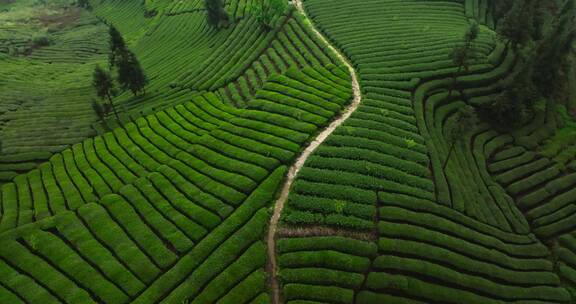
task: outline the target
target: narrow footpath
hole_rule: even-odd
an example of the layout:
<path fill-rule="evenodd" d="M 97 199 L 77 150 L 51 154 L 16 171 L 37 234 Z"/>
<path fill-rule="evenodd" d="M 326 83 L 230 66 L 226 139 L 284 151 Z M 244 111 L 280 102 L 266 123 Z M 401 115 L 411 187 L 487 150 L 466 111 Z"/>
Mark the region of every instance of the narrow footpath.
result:
<path fill-rule="evenodd" d="M 278 270 L 276 248 L 276 237 L 278 224 L 292 185 L 298 173 L 310 155 L 315 151 L 317 147 L 323 143 L 330 134 L 345 121 L 350 117 L 353 112 L 357 109 L 361 102 L 361 93 L 359 83 L 356 72 L 351 64 L 343 54 L 339 51 L 316 29 L 304 10 L 302 0 L 294 0 L 293 3 L 295 7 L 305 18 L 308 24 L 316 35 L 335 53 L 340 60 L 348 69 L 352 80 L 353 100 L 349 106 L 327 127 L 319 133 L 316 137 L 305 149 L 288 171 L 287 178 L 282 188 L 280 196 L 275 203 L 274 210 L 270 223 L 267 237 L 268 251 L 268 260 L 270 264 L 270 271 L 272 295 L 272 303 L 277 304 L 281 304 L 280 289 L 277 273 L 278 275 Z"/>

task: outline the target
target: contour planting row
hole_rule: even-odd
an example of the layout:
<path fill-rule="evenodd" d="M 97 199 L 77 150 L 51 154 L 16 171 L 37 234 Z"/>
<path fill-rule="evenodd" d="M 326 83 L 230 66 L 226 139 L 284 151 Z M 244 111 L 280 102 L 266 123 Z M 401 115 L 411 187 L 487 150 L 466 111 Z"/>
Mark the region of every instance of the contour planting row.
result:
<path fill-rule="evenodd" d="M 420 78 L 442 71 L 453 71 L 453 65 L 446 55 L 450 48 L 445 42 L 451 41 L 456 42 L 459 35 L 454 33 L 453 27 L 465 29 L 467 25 L 461 5 L 448 2 L 410 2 L 410 9 L 424 12 L 417 15 L 406 13 L 406 3 L 399 1 L 370 1 L 356 12 L 357 16 L 348 15 L 354 4 L 342 2 L 335 4 L 324 1 L 309 1 L 310 14 L 324 31 L 348 54 L 360 72 L 361 82 L 364 94 L 362 104 L 346 123 L 335 131 L 307 162 L 294 186 L 294 195 L 290 199 L 284 220 L 292 225 L 325 224 L 347 228 L 369 230 L 374 226 L 373 220 L 377 201 L 376 191 L 388 191 L 431 200 L 435 199 L 435 187 L 432 181 L 426 142 L 419 132 L 412 102 L 412 92 Z M 489 40 L 485 34 L 478 48 L 486 53 L 489 49 Z M 366 19 L 369 24 L 359 24 L 355 21 L 358 16 Z M 390 14 L 389 18 L 382 16 L 371 18 L 376 12 Z"/>
<path fill-rule="evenodd" d="M 334 55 L 327 49 L 322 44 L 318 37 L 310 32 L 310 28 L 304 24 L 303 18 L 298 14 L 294 14 L 276 35 L 275 39 L 271 41 L 267 49 L 259 56 L 257 60 L 251 63 L 240 77 L 233 82 L 218 90 L 221 97 L 228 102 L 238 107 L 245 107 L 248 100 L 252 98 L 254 94 L 266 81 L 269 76 L 274 74 L 281 73 L 292 67 L 319 66 L 325 66 L 336 62 Z"/>
<path fill-rule="evenodd" d="M 215 29 L 207 23 L 206 12 L 201 10 L 192 10 L 186 13 L 160 13 L 151 20 L 148 27 L 143 27 L 141 39 L 135 41 L 132 48 L 137 55 L 151 81 L 144 96 L 134 97 L 127 92 L 121 95 L 115 102 L 122 105 L 133 117 L 138 117 L 181 102 L 205 91 L 218 91 L 221 98 L 238 107 L 245 107 L 246 103 L 265 82 L 270 75 L 283 72 L 290 67 L 318 66 L 336 62 L 332 54 L 325 50 L 321 43 L 311 34 L 300 16 L 293 16 L 293 10 L 289 9 L 286 15 L 274 21 L 274 28 L 267 32 L 251 14 L 241 14 L 226 28 Z M 122 20 L 116 19 L 118 13 L 106 10 L 96 10 L 97 14 L 111 22 L 130 38 L 132 30 L 123 31 Z M 230 1 L 229 9 L 249 6 L 242 1 Z M 142 9 L 134 6 L 133 11 Z"/>
<path fill-rule="evenodd" d="M 205 9 L 205 2 L 201 0 L 194 0 L 190 1 L 156 1 L 161 3 L 164 2 L 168 2 L 164 6 L 166 15 L 174 15 L 183 14 Z M 236 0 L 232 2 L 237 2 Z"/>
<path fill-rule="evenodd" d="M 27 58 L 35 60 L 39 60 L 48 63 L 61 63 L 80 64 L 84 63 L 92 57 L 107 54 L 108 50 L 107 42 L 108 38 L 106 26 L 99 21 L 94 15 L 86 12 L 79 12 L 78 21 L 68 27 L 50 34 L 51 44 L 34 50 Z"/>
<path fill-rule="evenodd" d="M 496 94 L 500 89 L 493 84 L 507 75 L 514 64 L 514 57 L 494 42 L 494 33 L 483 26 L 474 47 L 478 56 L 474 61 L 471 75 L 459 77 L 453 98 L 447 100 L 446 82 L 450 85 L 452 74 L 458 70 L 448 56 L 454 46 L 462 43 L 464 33 L 469 26 L 464 1 L 363 1 L 362 5 L 344 1 L 306 0 L 305 6 L 321 30 L 346 53 L 359 71 L 363 93 L 362 104 L 353 115 L 326 140 L 308 160 L 295 182 L 283 218 L 284 232 L 294 227 L 293 236 L 304 229 L 309 237 L 279 239 L 279 251 L 283 242 L 289 242 L 306 261 L 304 266 L 297 265 L 298 257 L 282 263 L 283 253 L 280 257 L 281 274 L 286 269 L 286 275 L 282 277 L 284 299 L 292 302 L 365 303 L 462 303 L 540 302 L 545 303 L 567 303 L 570 296 L 555 273 L 549 250 L 528 231 L 528 224 L 511 199 L 498 184 L 492 182 L 485 166 L 485 152 L 497 149 L 490 141 L 499 135 L 482 124 L 472 137 L 472 147 L 464 149 L 453 159 L 475 169 L 463 179 L 469 183 L 481 183 L 486 191 L 476 195 L 492 205 L 472 204 L 460 199 L 452 206 L 453 192 L 435 184 L 443 174 L 438 156 L 431 158 L 434 138 L 443 139 L 444 119 L 453 114 L 460 98 L 480 102 L 477 97 Z M 350 230 L 378 233 L 377 252 L 365 248 L 362 252 L 344 252 L 336 245 L 324 249 L 319 239 L 325 237 L 325 226 L 335 228 L 337 234 L 353 235 Z M 314 256 L 315 252 L 338 256 L 338 263 L 331 264 Z M 343 240 L 348 248 L 368 243 L 348 238 Z M 471 214 L 482 213 L 477 219 L 464 212 L 470 206 Z M 310 269 L 293 271 L 301 266 Z"/>
<path fill-rule="evenodd" d="M 4 185 L 2 199 L 3 213 L 0 230 L 5 230 L 93 202 L 111 193 L 117 193 L 125 185 L 133 184 L 142 178 L 165 177 L 185 193 L 187 199 L 218 216 L 226 216 L 232 207 L 236 206 L 273 170 L 282 163 L 288 163 L 299 150 L 300 145 L 321 125 L 325 124 L 350 100 L 350 87 L 332 87 L 334 81 L 346 82 L 328 70 L 321 73 L 309 67 L 301 72 L 292 71 L 283 76 L 273 77 L 256 96 L 249 110 L 238 110 L 225 105 L 213 94 L 206 94 L 189 102 L 140 119 L 121 128 L 76 145 L 53 158 L 38 169 L 17 178 L 14 183 Z M 342 71 L 334 66 L 333 71 Z"/>
<path fill-rule="evenodd" d="M 518 206 L 523 212 L 529 221 L 536 235 L 544 240 L 548 240 L 560 235 L 574 230 L 574 219 L 576 215 L 575 205 L 576 199 L 576 174 L 564 172 L 561 167 L 549 159 L 538 156 L 535 152 L 529 151 L 522 147 L 512 146 L 498 152 L 493 157 L 488 167 L 495 180 L 500 183 L 515 200 Z"/>
<path fill-rule="evenodd" d="M 406 6 L 422 13 L 428 4 L 393 1 L 370 1 L 361 7 L 349 2 L 306 1 L 310 14 L 319 24 L 320 28 L 348 55 L 359 70 L 363 92 L 362 104 L 343 125 L 338 128 L 309 158 L 295 182 L 282 219 L 287 230 L 296 227 L 309 230 L 307 234 L 321 233 L 321 227 L 332 227 L 339 231 L 360 231 L 372 234 L 377 229 L 379 200 L 377 192 L 389 192 L 396 196 L 414 197 L 423 200 L 434 200 L 435 192 L 425 140 L 420 136 L 411 101 L 411 91 L 418 82 L 417 76 L 430 67 L 423 65 L 411 67 L 411 62 L 424 62 L 445 59 L 445 47 L 439 42 L 436 47 L 431 43 L 439 37 L 431 37 L 430 33 L 414 36 L 412 27 L 425 26 L 425 22 L 411 19 Z M 323 246 L 317 237 L 280 239 L 278 250 L 283 251 L 283 243 L 287 242 L 296 248 L 304 247 L 307 251 L 282 254 L 279 259 L 284 298 L 288 303 L 302 301 L 330 303 L 372 303 L 385 301 L 396 302 L 400 299 L 390 295 L 379 295 L 375 300 L 372 293 L 357 293 L 366 287 L 366 274 L 371 273 L 377 249 L 377 244 L 343 237 L 330 246 Z M 432 46 L 426 48 L 405 38 L 421 38 L 423 44 Z M 441 40 L 453 35 L 445 31 Z M 412 69 L 414 74 L 403 73 L 403 69 L 408 72 Z M 331 259 L 319 259 L 328 254 Z M 439 10 L 447 10 L 437 3 Z"/>
<path fill-rule="evenodd" d="M 494 6 L 496 1 L 488 0 L 461 0 L 461 2 L 464 2 L 467 17 L 476 19 L 482 24 L 489 26 L 490 28 L 494 28 L 496 20 L 494 20 Z"/>
<path fill-rule="evenodd" d="M 516 205 L 530 223 L 531 227 L 536 235 L 543 241 L 550 241 L 557 237 L 570 232 L 574 229 L 572 222 L 574 215 L 572 205 L 576 201 L 576 197 L 572 191 L 575 183 L 573 172 L 554 160 L 550 159 L 535 151 L 538 144 L 551 137 L 558 125 L 556 111 L 553 106 L 547 104 L 544 110 L 537 110 L 531 122 L 523 127 L 514 131 L 511 135 L 492 135 L 485 151 L 487 169 L 498 184 L 505 188 L 507 192 L 514 200 Z"/>
<path fill-rule="evenodd" d="M 189 1 L 158 1 L 161 3 L 147 3 L 147 7 L 153 7 L 158 10 L 159 8 L 167 15 L 171 16 L 190 13 L 205 10 L 205 2 L 202 0 L 193 0 Z M 231 20 L 237 20 L 242 18 L 251 13 L 251 10 L 256 1 L 253 0 L 229 0 L 223 1 L 226 10 Z"/>
<path fill-rule="evenodd" d="M 150 109 L 154 111 L 183 101 L 195 95 L 195 92 L 213 91 L 234 81 L 247 70 L 252 63 L 256 61 L 275 39 L 278 31 L 282 29 L 287 17 L 279 18 L 277 29 L 272 31 L 264 31 L 254 17 L 247 17 L 231 24 L 228 28 L 216 29 L 207 23 L 204 10 L 192 13 L 179 15 L 162 15 L 155 17 L 156 22 L 139 41 L 133 48 L 150 80 L 146 96 L 134 97 L 128 92 L 120 96 L 116 102 L 121 104 L 129 110 L 136 110 L 133 116 L 137 117 Z"/>
<path fill-rule="evenodd" d="M 146 113 L 147 109 L 162 109 L 170 105 L 178 104 L 194 96 L 188 87 L 184 88 L 179 79 L 189 77 L 201 77 L 206 74 L 211 74 L 216 79 L 231 79 L 238 76 L 230 76 L 246 62 L 254 61 L 255 51 L 246 48 L 251 47 L 256 47 L 260 44 L 266 44 L 267 40 L 272 39 L 273 35 L 258 31 L 259 27 L 253 18 L 242 20 L 226 29 L 217 30 L 207 24 L 205 12 L 197 12 L 189 14 L 172 16 L 158 16 L 156 24 L 147 33 L 132 49 L 136 53 L 141 64 L 150 81 L 144 96 L 134 97 L 129 91 L 117 98 L 116 103 L 121 104 L 129 110 L 137 110 L 135 117 L 141 112 Z M 225 57 L 232 54 L 237 54 L 234 60 L 221 60 Z M 201 91 L 207 88 L 194 87 L 192 91 Z M 235 71 L 234 65 L 238 66 Z"/>
<path fill-rule="evenodd" d="M 518 302 L 567 303 L 570 299 L 569 293 L 562 288 L 560 279 L 554 272 L 554 265 L 548 258 L 550 253 L 547 248 L 531 235 L 520 235 L 503 231 L 473 219 L 454 210 L 431 201 L 419 200 L 410 197 L 381 192 L 379 196 L 382 206 L 379 210 L 379 224 L 378 257 L 372 262 L 372 269 L 367 278 L 364 290 L 358 294 L 358 303 L 373 303 L 395 297 L 397 302 L 431 303 L 435 302 L 456 303 L 506 303 Z"/>
<path fill-rule="evenodd" d="M 377 247 L 375 243 L 334 236 L 326 236 L 322 237 L 286 238 L 278 241 L 277 246 L 279 257 L 278 262 L 281 268 L 279 277 L 283 285 L 283 298 L 285 303 L 353 303 L 355 292 L 362 286 L 365 279 L 365 274 L 369 269 L 372 260 L 376 254 Z"/>
<path fill-rule="evenodd" d="M 84 70 L 74 72 L 71 76 L 58 76 L 55 81 L 45 82 L 43 86 L 37 89 L 30 89 L 30 82 L 23 79 L 12 79 L 3 86 L 0 85 L 0 101 L 2 105 L 0 136 L 3 146 L 0 158 L 0 173 L 2 182 L 8 181 L 18 173 L 26 172 L 36 167 L 39 162 L 45 161 L 54 153 L 59 152 L 73 144 L 95 134 L 90 125 L 97 119 L 87 100 L 88 96 L 93 96 L 93 88 L 85 87 L 68 86 L 69 77 L 88 80 Z M 61 66 L 53 68 L 41 65 L 37 75 L 23 75 L 13 74 L 14 77 L 25 76 L 29 79 L 37 79 L 47 73 L 59 73 L 59 70 L 70 68 Z M 9 74 L 12 68 L 19 68 L 28 69 L 29 63 L 17 62 L 12 62 L 6 65 Z M 62 87 L 55 86 L 57 81 L 62 81 Z"/>
<path fill-rule="evenodd" d="M 222 36 L 221 31 L 229 31 L 229 35 L 222 37 L 221 43 L 213 44 L 208 48 L 209 52 L 204 56 L 197 57 L 200 64 L 188 70 L 179 78 L 177 85 L 198 90 L 214 90 L 221 87 L 241 75 L 251 63 L 255 61 L 268 47 L 276 37 L 276 33 L 282 29 L 289 16 L 284 16 L 277 20 L 278 25 L 276 30 L 268 31 L 263 30 L 261 26 L 254 17 L 248 17 L 239 21 L 236 25 L 232 26 L 228 29 L 219 30 L 217 37 Z M 208 27 L 203 15 L 195 19 L 202 20 Z M 213 35 L 209 35 L 207 38 L 213 39 Z M 215 31 L 212 27 L 210 31 Z"/>
<path fill-rule="evenodd" d="M 272 77 L 251 103 L 249 110 L 239 110 L 226 106 L 212 94 L 206 94 L 193 101 L 141 119 L 135 123 L 77 145 L 57 155 L 40 169 L 17 178 L 17 182 L 3 187 L 0 243 L 7 252 L 17 247 L 24 253 L 19 257 L 0 255 L 6 266 L 0 282 L 0 296 L 18 303 L 82 302 L 87 303 L 178 303 L 188 300 L 192 303 L 267 303 L 264 247 L 261 238 L 269 218 L 264 208 L 272 201 L 286 170 L 282 164 L 292 160 L 302 144 L 321 125 L 325 124 L 350 100 L 350 87 L 334 88 L 335 83 L 349 81 L 338 67 L 328 70 L 307 68 L 301 71 L 289 70 L 285 75 Z M 28 286 L 36 292 L 29 294 L 19 286 Z M 87 273 L 95 278 L 88 285 Z M 13 278 L 18 278 L 28 285 L 21 285 Z M 110 263 L 98 262 L 109 256 Z"/>
<path fill-rule="evenodd" d="M 498 134 L 488 130 L 487 124 L 475 132 L 468 132 L 467 137 L 452 143 L 447 140 L 452 121 L 452 115 L 457 115 L 459 108 L 466 106 L 467 102 L 476 106 L 488 101 L 500 91 L 503 81 L 513 68 L 515 61 L 511 52 L 506 52 L 503 47 L 498 47 L 489 57 L 487 63 L 471 67 L 467 73 L 453 80 L 448 73 L 444 79 L 436 79 L 424 82 L 415 91 L 414 103 L 422 133 L 426 138 L 434 169 L 439 201 L 471 217 L 505 230 L 527 233 L 528 227 L 523 217 L 510 198 L 506 196 L 500 187 L 496 187 L 484 167 L 485 162 L 483 158 L 484 141 Z M 456 87 L 450 95 L 450 87 L 455 83 Z"/>
<path fill-rule="evenodd" d="M 51 44 L 47 46 L 36 46 L 30 50 L 30 54 L 4 57 L 0 59 L 0 129 L 0 140 L 3 145 L 0 157 L 0 183 L 7 182 L 20 173 L 26 172 L 36 167 L 38 163 L 48 160 L 51 155 L 87 138 L 94 135 L 91 125 L 97 119 L 90 104 L 90 98 L 96 98 L 91 85 L 93 65 L 103 62 L 106 58 L 107 42 L 107 28 L 88 12 L 73 9 L 67 12 L 54 11 L 55 14 L 66 14 L 67 21 L 57 27 L 53 27 L 45 37 Z M 2 35 L 8 41 L 19 39 L 19 33 L 4 29 Z M 33 25 L 19 25 L 31 41 Z"/>
<path fill-rule="evenodd" d="M 576 236 L 573 232 L 560 236 L 558 239 L 558 245 L 555 249 L 554 252 L 557 259 L 557 271 L 559 275 L 564 281 L 570 291 L 570 292 L 574 293 L 576 290 Z"/>
<path fill-rule="evenodd" d="M 118 195 L 108 195 L 98 204 L 85 204 L 74 212 L 67 211 L 56 216 L 0 235 L 0 299 L 14 303 L 181 303 L 188 300 L 192 303 L 267 303 L 265 266 L 265 247 L 261 239 L 268 219 L 264 208 L 271 202 L 286 170 L 284 166 L 276 170 L 256 189 L 247 198 L 237 210 L 198 241 L 193 250 L 189 239 L 172 224 L 168 217 L 157 216 L 155 209 L 165 209 L 165 203 L 154 199 L 140 201 L 131 192 L 130 201 Z"/>
<path fill-rule="evenodd" d="M 122 34 L 124 39 L 128 42 L 130 46 L 137 42 L 139 38 L 146 33 L 152 20 L 145 17 L 146 8 L 145 1 L 102 0 L 91 0 L 92 12 L 98 17 L 103 19 L 110 24 L 113 24 Z"/>

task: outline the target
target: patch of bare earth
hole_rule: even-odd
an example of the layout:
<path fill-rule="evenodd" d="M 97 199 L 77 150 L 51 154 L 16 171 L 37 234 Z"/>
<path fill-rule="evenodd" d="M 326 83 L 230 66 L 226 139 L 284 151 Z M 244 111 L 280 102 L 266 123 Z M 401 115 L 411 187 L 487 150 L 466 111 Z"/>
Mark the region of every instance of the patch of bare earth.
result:
<path fill-rule="evenodd" d="M 36 18 L 39 23 L 44 27 L 59 28 L 64 28 L 76 22 L 80 17 L 82 9 L 78 8 L 74 7 L 75 8 L 63 8 L 57 11 L 56 13 L 52 12 L 42 11 Z"/>
<path fill-rule="evenodd" d="M 278 228 L 277 233 L 277 237 L 308 237 L 331 236 L 339 236 L 361 240 L 366 241 L 375 241 L 378 237 L 377 233 L 370 233 L 358 231 L 346 230 L 323 226 L 308 226 L 306 227 L 282 227 Z"/>

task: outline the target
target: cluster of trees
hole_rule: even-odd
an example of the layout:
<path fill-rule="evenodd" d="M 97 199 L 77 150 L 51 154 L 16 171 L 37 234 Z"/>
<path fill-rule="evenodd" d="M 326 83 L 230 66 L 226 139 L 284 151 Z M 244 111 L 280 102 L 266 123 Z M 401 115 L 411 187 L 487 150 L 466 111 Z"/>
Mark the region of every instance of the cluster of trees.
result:
<path fill-rule="evenodd" d="M 103 105 L 93 101 L 93 107 L 96 113 L 102 118 L 112 111 L 118 119 L 118 114 L 113 102 L 113 98 L 117 93 L 113 79 L 110 71 L 116 71 L 118 84 L 122 90 L 129 90 L 136 96 L 141 93 L 145 94 L 145 88 L 148 83 L 148 80 L 143 70 L 134 53 L 128 49 L 124 40 L 120 33 L 114 26 L 110 26 L 109 29 L 110 40 L 109 71 L 104 70 L 100 66 L 96 66 L 93 75 L 93 85 L 99 98 L 106 101 Z"/>
<path fill-rule="evenodd" d="M 462 107 L 447 121 L 445 134 L 450 147 L 447 157 L 444 162 L 443 169 L 448 165 L 455 143 L 465 137 L 478 121 L 478 115 L 502 128 L 508 129 L 523 125 L 532 115 L 536 102 L 542 98 L 554 99 L 560 88 L 566 85 L 567 79 L 563 78 L 570 66 L 566 64 L 576 37 L 576 0 L 562 0 L 562 7 L 555 9 L 556 0 L 498 0 L 493 2 L 495 6 L 495 15 L 498 20 L 496 31 L 499 36 L 515 54 L 517 58 L 516 66 L 510 77 L 501 83 L 503 88 L 490 104 L 475 108 L 469 105 Z M 459 69 L 454 74 L 454 80 L 449 90 L 449 98 L 457 85 L 456 78 L 464 71 L 468 72 L 471 61 L 474 57 L 473 44 L 479 33 L 478 25 L 473 23 L 464 35 L 464 43 L 454 47 L 449 57 Z"/>
<path fill-rule="evenodd" d="M 115 27 L 111 26 L 109 31 L 111 51 L 109 57 L 109 68 L 111 69 L 116 68 L 118 76 L 117 79 L 122 89 L 131 91 L 135 96 L 141 93 L 145 93 L 145 87 L 148 83 L 148 80 L 141 66 L 134 53 L 129 50 L 126 45 L 124 40 L 119 32 Z"/>
<path fill-rule="evenodd" d="M 274 26 L 273 21 L 279 16 L 283 15 L 287 9 L 287 0 L 257 0 L 252 3 L 249 9 L 253 15 L 257 18 L 258 22 L 267 30 L 271 30 Z M 209 24 L 214 27 L 225 27 L 229 25 L 230 19 L 225 9 L 223 0 L 205 0 L 205 5 L 207 13 L 207 19 Z"/>
<path fill-rule="evenodd" d="M 496 30 L 499 37 L 515 55 L 517 59 L 514 71 L 506 80 L 501 82 L 502 90 L 494 99 L 492 103 L 477 108 L 479 115 L 503 129 L 511 129 L 522 125 L 533 116 L 534 108 L 537 101 L 546 98 L 552 100 L 558 99 L 560 94 L 569 88 L 567 76 L 570 68 L 568 61 L 572 46 L 576 38 L 576 0 L 493 0 L 495 15 L 498 20 Z M 474 56 L 473 42 L 477 39 L 479 31 L 478 25 L 473 23 L 464 35 L 464 43 L 455 47 L 449 55 L 458 69 L 454 76 L 454 80 L 449 90 L 449 97 L 457 85 L 456 78 L 464 71 L 468 71 L 470 63 Z M 562 3 L 561 7 L 556 7 L 558 2 Z"/>
<path fill-rule="evenodd" d="M 490 117 L 501 127 L 511 128 L 524 124 L 532 115 L 536 101 L 542 98 L 553 100 L 561 99 L 567 87 L 569 65 L 567 64 L 573 43 L 576 39 L 576 0 L 496 0 L 495 5 L 495 14 L 498 19 L 497 33 L 515 53 L 518 59 L 516 71 L 512 75 L 502 91 L 491 105 L 482 109 L 486 117 Z"/>

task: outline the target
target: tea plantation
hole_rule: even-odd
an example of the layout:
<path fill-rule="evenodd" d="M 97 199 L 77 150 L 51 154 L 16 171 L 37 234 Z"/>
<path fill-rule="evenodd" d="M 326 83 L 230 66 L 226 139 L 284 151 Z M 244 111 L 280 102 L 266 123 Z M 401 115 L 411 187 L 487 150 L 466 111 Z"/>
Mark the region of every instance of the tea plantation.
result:
<path fill-rule="evenodd" d="M 576 0 L 182 0 L 0 0 L 0 304 L 35 303 L 301 304 L 460 303 L 576 303 Z M 122 78 L 127 68 L 130 82 L 141 73 L 146 81 L 133 91 Z"/>

